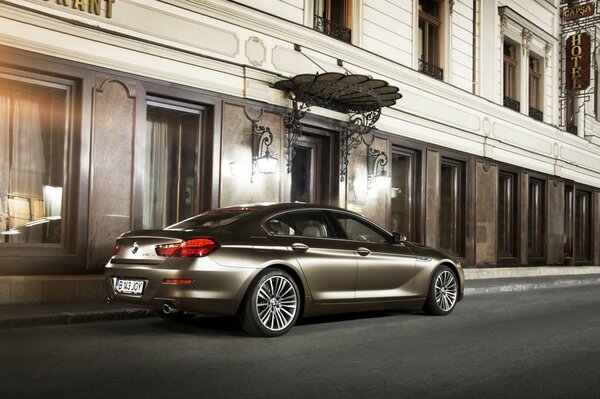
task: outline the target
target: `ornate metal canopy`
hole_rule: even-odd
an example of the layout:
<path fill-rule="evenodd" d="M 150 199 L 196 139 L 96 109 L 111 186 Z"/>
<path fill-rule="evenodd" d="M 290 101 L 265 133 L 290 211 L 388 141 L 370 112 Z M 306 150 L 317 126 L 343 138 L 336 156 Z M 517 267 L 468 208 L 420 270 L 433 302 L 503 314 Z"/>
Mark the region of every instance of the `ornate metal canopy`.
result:
<path fill-rule="evenodd" d="M 341 138 L 341 164 L 340 177 L 343 182 L 347 172 L 348 157 L 351 151 L 359 145 L 361 141 L 368 145 L 372 143 L 366 143 L 365 138 L 381 115 L 381 108 L 394 105 L 402 96 L 398 91 L 397 87 L 391 86 L 385 81 L 371 78 L 365 75 L 345 74 L 334 72 L 328 72 L 321 74 L 303 74 L 295 76 L 291 79 L 279 81 L 274 84 L 275 88 L 289 92 L 292 99 L 293 107 L 292 112 L 286 115 L 285 121 L 287 130 L 288 172 L 291 172 L 291 161 L 295 153 L 295 144 L 302 131 L 301 120 L 310 106 L 317 106 L 349 115 L 349 122 L 342 131 Z"/>
<path fill-rule="evenodd" d="M 398 88 L 390 85 L 385 81 L 371 78 L 364 75 L 345 74 L 332 72 L 321 74 L 306 74 L 298 75 L 290 79 L 277 82 L 273 87 L 294 93 L 297 101 L 349 114 L 366 113 L 376 111 L 380 111 L 381 107 L 394 105 L 397 99 L 403 97 L 398 92 Z"/>

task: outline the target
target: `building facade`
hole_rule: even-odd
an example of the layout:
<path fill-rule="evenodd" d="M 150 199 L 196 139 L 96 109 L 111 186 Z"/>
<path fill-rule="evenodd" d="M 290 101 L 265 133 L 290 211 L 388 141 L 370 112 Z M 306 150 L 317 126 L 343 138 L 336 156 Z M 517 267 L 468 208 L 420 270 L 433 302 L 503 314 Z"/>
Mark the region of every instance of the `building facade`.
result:
<path fill-rule="evenodd" d="M 301 201 L 336 205 L 357 211 L 413 240 L 454 253 L 468 267 L 540 265 L 588 265 L 600 263 L 600 120 L 596 94 L 595 27 L 595 2 L 546 0 L 237 0 L 0 0 L 0 276 L 72 275 L 100 273 L 112 253 L 114 240 L 123 231 L 141 228 L 160 228 L 205 210 L 241 203 L 273 201 Z M 373 130 L 348 152 L 341 142 L 350 116 L 318 105 L 301 109 L 301 134 L 292 137 L 289 120 L 294 96 L 273 86 L 278 82 L 301 74 L 365 75 L 397 87 L 403 97 L 382 110 Z M 392 178 L 390 186 L 377 186 L 375 177 L 382 173 Z M 266 150 L 271 157 L 271 171 L 259 162 Z"/>

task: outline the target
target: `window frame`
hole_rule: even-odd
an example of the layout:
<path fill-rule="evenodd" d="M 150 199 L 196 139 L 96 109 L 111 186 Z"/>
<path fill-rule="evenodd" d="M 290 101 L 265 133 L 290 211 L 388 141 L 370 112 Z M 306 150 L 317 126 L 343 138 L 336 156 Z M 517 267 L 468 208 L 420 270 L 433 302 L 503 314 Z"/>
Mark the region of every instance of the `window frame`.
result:
<path fill-rule="evenodd" d="M 466 253 L 466 208 L 466 172 L 467 166 L 466 162 L 445 157 L 441 157 L 440 161 L 439 172 L 440 179 L 439 186 L 439 196 L 440 204 L 438 213 L 439 227 L 439 249 L 447 251 L 458 257 L 464 257 Z M 452 199 L 453 206 L 451 220 L 452 222 L 450 228 L 452 237 L 450 237 L 451 245 L 449 249 L 442 246 L 442 240 L 443 228 L 442 224 L 444 208 L 442 205 L 443 186 L 442 170 L 444 166 L 448 166 L 456 170 L 452 191 L 453 201 Z"/>
<path fill-rule="evenodd" d="M 426 0 L 422 1 L 431 1 L 437 9 L 437 15 L 433 15 L 422 9 L 421 0 L 417 1 L 417 36 L 420 40 L 417 40 L 418 70 L 439 80 L 444 80 L 442 63 L 443 41 L 443 5 L 444 1 Z M 435 48 L 434 54 L 430 54 L 430 46 Z M 432 27 L 435 31 L 434 36 L 429 34 Z"/>
<path fill-rule="evenodd" d="M 78 245 L 78 238 L 76 234 L 78 230 L 77 205 L 77 196 L 80 185 L 79 175 L 73 172 L 79 170 L 79 156 L 81 149 L 81 141 L 78 135 L 80 131 L 77 117 L 81 111 L 81 88 L 83 84 L 81 77 L 55 74 L 53 68 L 35 72 L 15 66 L 6 66 L 0 63 L 0 78 L 8 81 L 61 90 L 65 90 L 65 118 L 61 184 L 63 188 L 61 208 L 61 229 L 59 242 L 54 243 L 30 242 L 18 243 L 0 242 L 0 254 L 16 255 L 25 250 L 31 256 L 65 255 L 73 253 Z"/>
<path fill-rule="evenodd" d="M 408 232 L 397 231 L 401 234 L 405 235 L 410 241 L 421 242 L 421 225 L 419 216 L 421 208 L 420 198 L 421 198 L 421 174 L 422 151 L 394 145 L 392 147 L 392 153 L 390 171 L 392 175 L 392 187 L 394 180 L 394 160 L 395 156 L 400 155 L 410 159 L 410 166 L 411 170 L 408 173 L 408 183 L 409 188 L 408 201 Z M 393 197 L 390 202 L 390 219 L 394 220 Z M 396 229 L 392 228 L 393 232 Z"/>
<path fill-rule="evenodd" d="M 501 169 L 498 173 L 497 218 L 497 253 L 498 263 L 503 263 L 514 264 L 517 259 L 519 251 L 519 216 L 518 212 L 519 194 L 519 174 Z M 500 215 L 501 209 L 500 205 L 501 197 L 500 193 L 501 181 L 501 177 L 506 177 L 510 184 L 510 191 L 506 195 L 505 210 L 509 211 L 504 213 L 504 218 Z M 510 242 L 511 249 L 507 251 L 501 250 L 500 242 L 502 234 L 500 230 L 500 219 L 504 219 L 506 228 L 505 226 L 504 242 Z"/>
<path fill-rule="evenodd" d="M 547 200 L 547 182 L 544 178 L 530 177 L 528 183 L 527 208 L 527 232 L 528 236 L 527 243 L 528 247 L 527 252 L 529 264 L 540 264 L 545 262 L 546 254 L 546 230 L 547 222 L 546 218 Z M 532 186 L 538 187 L 535 199 L 532 195 Z"/>
<path fill-rule="evenodd" d="M 520 113 L 519 79 L 519 61 L 518 52 L 519 46 L 505 37 L 503 43 L 503 105 Z M 511 49 L 512 54 L 507 55 L 507 48 Z"/>
<path fill-rule="evenodd" d="M 536 55 L 530 52 L 528 66 L 528 87 L 529 101 L 528 114 L 533 118 L 540 121 L 543 121 L 543 110 L 544 106 L 543 101 L 543 89 L 544 85 L 543 72 L 543 59 Z M 536 61 L 533 64 L 537 64 L 537 68 L 532 68 L 532 61 Z M 536 86 L 534 91 L 531 86 Z"/>
<path fill-rule="evenodd" d="M 573 255 L 576 264 L 586 263 L 591 262 L 592 258 L 593 236 L 593 214 L 592 199 L 593 197 L 591 192 L 577 189 L 575 191 L 573 215 L 574 217 L 574 227 L 573 236 L 574 240 Z M 579 206 L 579 199 L 581 196 L 584 200 L 582 212 L 585 214 L 578 218 Z M 582 218 L 585 224 L 581 225 L 580 223 Z M 578 233 L 585 237 L 582 239 L 581 235 L 578 239 Z M 583 253 L 579 252 L 579 248 L 583 250 Z"/>
<path fill-rule="evenodd" d="M 352 43 L 352 22 L 353 0 L 313 0 L 313 29 L 324 34 L 350 44 Z M 341 10 L 340 17 L 341 22 L 339 23 L 333 21 L 334 11 L 333 2 L 340 6 Z M 317 12 L 317 2 L 323 1 L 323 15 L 319 15 Z"/>
<path fill-rule="evenodd" d="M 168 109 L 181 110 L 192 110 L 200 112 L 199 136 L 197 142 L 195 166 L 197 173 L 195 177 L 195 201 L 193 205 L 193 211 L 191 217 L 215 208 L 213 204 L 218 203 L 214 194 L 215 186 L 213 174 L 209 173 L 216 155 L 213 150 L 212 145 L 214 125 L 214 115 L 218 111 L 212 98 L 201 93 L 185 90 L 171 90 L 160 85 L 148 84 L 148 92 L 138 95 L 139 103 L 144 105 L 137 108 L 137 120 L 134 157 L 135 161 L 134 176 L 134 190 L 132 198 L 133 205 L 132 218 L 132 228 L 141 229 L 143 225 L 143 209 L 144 193 L 143 186 L 147 139 L 146 130 L 148 104 Z M 179 221 L 186 220 L 183 216 Z M 171 225 L 178 222 L 166 224 Z"/>

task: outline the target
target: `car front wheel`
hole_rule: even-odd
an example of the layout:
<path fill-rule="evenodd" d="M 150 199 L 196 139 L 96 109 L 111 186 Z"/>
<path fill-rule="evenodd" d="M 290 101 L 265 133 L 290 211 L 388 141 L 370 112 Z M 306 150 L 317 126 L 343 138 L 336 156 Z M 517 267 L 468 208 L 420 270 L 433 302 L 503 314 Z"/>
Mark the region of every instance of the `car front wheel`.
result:
<path fill-rule="evenodd" d="M 441 265 L 434 273 L 430 285 L 427 299 L 423 309 L 424 312 L 431 315 L 446 315 L 452 312 L 456 304 L 458 296 L 458 282 L 455 274 L 447 265 Z"/>
<path fill-rule="evenodd" d="M 300 309 L 300 297 L 299 290 L 294 280 L 287 272 L 277 269 L 270 269 L 260 275 L 250 286 L 238 314 L 238 319 L 241 326 L 246 332 L 252 335 L 272 337 L 284 335 L 292 328 L 298 318 Z"/>

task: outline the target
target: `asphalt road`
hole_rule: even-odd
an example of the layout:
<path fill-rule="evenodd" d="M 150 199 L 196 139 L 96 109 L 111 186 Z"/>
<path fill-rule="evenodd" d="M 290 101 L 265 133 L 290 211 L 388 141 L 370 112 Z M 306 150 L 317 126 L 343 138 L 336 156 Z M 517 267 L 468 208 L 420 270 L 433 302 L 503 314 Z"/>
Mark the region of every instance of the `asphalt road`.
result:
<path fill-rule="evenodd" d="M 467 296 L 449 317 L 433 317 L 407 312 L 383 312 L 303 321 L 284 337 L 269 339 L 247 337 L 230 318 L 200 317 L 187 324 L 174 324 L 158 319 L 150 319 L 0 330 L 0 398 L 218 398 L 524 398 L 600 398 L 600 285 L 579 287 Z"/>

